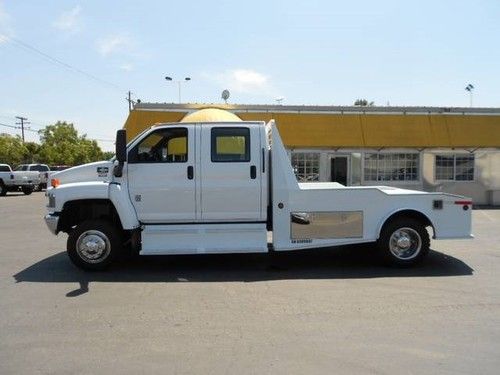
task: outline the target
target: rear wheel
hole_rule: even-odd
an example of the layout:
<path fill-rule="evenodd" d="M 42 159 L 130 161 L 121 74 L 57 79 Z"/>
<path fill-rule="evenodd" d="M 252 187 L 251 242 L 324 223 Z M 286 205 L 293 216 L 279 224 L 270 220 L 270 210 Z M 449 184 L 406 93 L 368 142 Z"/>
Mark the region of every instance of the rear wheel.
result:
<path fill-rule="evenodd" d="M 386 262 L 392 265 L 401 266 L 411 266 L 420 262 L 428 254 L 430 245 L 429 235 L 425 226 L 420 221 L 410 218 L 400 218 L 386 224 L 383 229 L 377 244 Z"/>
<path fill-rule="evenodd" d="M 32 186 L 24 186 L 22 187 L 22 191 L 25 195 L 29 195 L 33 193 L 34 187 Z"/>
<path fill-rule="evenodd" d="M 79 224 L 70 232 L 67 243 L 67 252 L 72 262 L 79 267 L 88 270 L 102 270 L 106 268 L 110 265 L 122 248 L 122 243 L 120 231 L 114 225 L 107 221 L 103 220 L 88 220 Z"/>

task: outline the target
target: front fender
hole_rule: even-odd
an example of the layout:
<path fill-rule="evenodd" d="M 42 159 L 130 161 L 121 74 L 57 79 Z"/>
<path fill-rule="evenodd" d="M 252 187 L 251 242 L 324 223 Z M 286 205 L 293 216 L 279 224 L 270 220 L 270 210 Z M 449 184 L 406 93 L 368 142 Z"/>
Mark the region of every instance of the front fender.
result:
<path fill-rule="evenodd" d="M 46 195 L 53 195 L 55 199 L 55 207 L 53 207 L 54 212 L 61 212 L 66 202 L 70 201 L 90 199 L 109 199 L 109 183 L 105 182 L 93 181 L 95 182 L 86 182 L 70 183 L 62 185 L 56 188 L 48 188 Z"/>
<path fill-rule="evenodd" d="M 139 221 L 138 221 L 136 212 L 129 198 L 128 191 L 119 184 L 111 183 L 109 186 L 109 198 L 113 204 L 120 218 L 122 225 L 123 229 L 128 230 L 134 229 L 139 227 L 140 225 Z"/>
<path fill-rule="evenodd" d="M 121 222 L 123 229 L 128 230 L 134 229 L 140 226 L 135 210 L 129 198 L 127 190 L 122 188 L 120 184 L 96 181 L 86 182 L 70 183 L 62 185 L 56 188 L 49 188 L 46 194 L 55 196 L 55 206 L 50 210 L 54 212 L 62 212 L 65 203 L 70 201 L 85 200 L 110 200 L 117 212 Z"/>

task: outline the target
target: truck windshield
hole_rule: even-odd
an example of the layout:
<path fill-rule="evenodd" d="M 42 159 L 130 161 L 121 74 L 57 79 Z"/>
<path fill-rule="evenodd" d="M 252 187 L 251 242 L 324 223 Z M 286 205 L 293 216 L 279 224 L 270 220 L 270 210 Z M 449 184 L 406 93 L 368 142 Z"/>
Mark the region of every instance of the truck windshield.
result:
<path fill-rule="evenodd" d="M 20 165 L 16 167 L 15 170 L 16 171 L 26 171 L 28 170 L 28 166 L 26 165 Z"/>

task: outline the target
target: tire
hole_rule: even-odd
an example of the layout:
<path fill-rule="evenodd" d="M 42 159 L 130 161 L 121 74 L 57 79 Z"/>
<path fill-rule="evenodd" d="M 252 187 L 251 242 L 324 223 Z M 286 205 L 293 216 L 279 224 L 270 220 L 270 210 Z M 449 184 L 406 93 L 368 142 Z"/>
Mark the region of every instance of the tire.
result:
<path fill-rule="evenodd" d="M 30 195 L 34 191 L 34 187 L 32 186 L 23 186 L 21 190 L 22 190 L 22 192 L 26 195 Z"/>
<path fill-rule="evenodd" d="M 87 270 L 92 271 L 105 270 L 122 250 L 122 237 L 119 229 L 111 223 L 105 220 L 95 219 L 97 220 L 87 220 L 77 225 L 70 233 L 67 242 L 67 252 L 72 262 L 78 267 Z"/>
<path fill-rule="evenodd" d="M 0 196 L 4 196 L 7 194 L 7 190 L 6 186 L 2 183 L 4 182 L 0 182 Z"/>
<path fill-rule="evenodd" d="M 387 264 L 402 267 L 409 267 L 417 264 L 421 262 L 429 252 L 430 244 L 430 239 L 425 225 L 416 219 L 403 217 L 394 220 L 384 225 L 379 239 L 377 245 L 382 256 Z"/>

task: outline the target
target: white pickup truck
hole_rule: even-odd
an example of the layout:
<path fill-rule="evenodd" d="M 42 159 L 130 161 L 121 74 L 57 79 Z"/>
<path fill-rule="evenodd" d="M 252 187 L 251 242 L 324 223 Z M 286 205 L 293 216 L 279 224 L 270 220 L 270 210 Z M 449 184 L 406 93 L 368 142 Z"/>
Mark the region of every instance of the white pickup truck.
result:
<path fill-rule="evenodd" d="M 51 172 L 49 167 L 45 164 L 22 164 L 18 166 L 17 166 L 15 170 L 16 171 L 34 171 L 38 172 L 40 181 L 38 187 L 37 185 L 38 190 L 46 189 L 50 178 L 50 174 Z"/>
<path fill-rule="evenodd" d="M 38 172 L 21 171 L 12 171 L 11 167 L 7 164 L 0 164 L 0 196 L 4 196 L 10 191 L 12 192 L 21 190 L 25 195 L 29 195 L 33 192 L 34 188 L 40 184 L 40 178 Z"/>
<path fill-rule="evenodd" d="M 372 242 L 386 260 L 396 265 L 409 266 L 421 261 L 430 250 L 429 227 L 435 239 L 471 238 L 471 199 L 444 193 L 430 193 L 381 186 L 365 187 L 348 187 L 335 183 L 298 183 L 276 126 L 272 121 L 268 124 L 261 122 L 179 123 L 156 125 L 141 133 L 127 145 L 125 130 L 117 131 L 116 157 L 110 161 L 79 166 L 55 174 L 47 194 L 48 200 L 46 222 L 52 233 L 65 232 L 69 234 L 67 245 L 68 255 L 77 266 L 90 270 L 103 269 L 126 247 L 145 255 L 226 253 L 243 253 L 313 249 L 342 245 Z M 272 240 L 268 244 L 268 232 L 272 232 Z"/>

